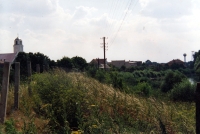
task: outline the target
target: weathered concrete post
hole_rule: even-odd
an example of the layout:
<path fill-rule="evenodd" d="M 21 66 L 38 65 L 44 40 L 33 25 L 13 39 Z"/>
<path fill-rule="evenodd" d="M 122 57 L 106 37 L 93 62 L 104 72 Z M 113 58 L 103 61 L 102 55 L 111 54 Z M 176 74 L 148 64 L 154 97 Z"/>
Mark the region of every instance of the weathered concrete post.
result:
<path fill-rule="evenodd" d="M 38 64 L 36 64 L 36 72 L 39 73 L 40 73 L 40 65 Z"/>
<path fill-rule="evenodd" d="M 31 66 L 31 62 L 29 60 L 28 65 L 28 90 L 30 97 L 32 95 L 32 91 L 30 86 L 31 80 L 32 71 Z"/>
<path fill-rule="evenodd" d="M 19 107 L 19 93 L 20 79 L 20 64 L 21 63 L 17 62 L 15 64 L 15 84 L 14 89 L 15 87 L 14 92 L 14 108 L 16 111 Z"/>
<path fill-rule="evenodd" d="M 197 83 L 196 92 L 196 134 L 200 134 L 200 82 Z"/>
<path fill-rule="evenodd" d="M 43 67 L 43 72 L 46 72 L 46 69 L 44 64 Z"/>
<path fill-rule="evenodd" d="M 9 88 L 9 82 L 10 68 L 10 64 L 9 62 L 5 62 L 4 65 L 3 69 L 3 73 L 2 88 L 1 95 L 0 110 L 0 122 L 3 123 L 4 123 L 6 117 L 7 101 L 7 96 Z"/>
<path fill-rule="evenodd" d="M 48 72 L 50 68 L 48 64 L 46 67 L 46 71 Z"/>

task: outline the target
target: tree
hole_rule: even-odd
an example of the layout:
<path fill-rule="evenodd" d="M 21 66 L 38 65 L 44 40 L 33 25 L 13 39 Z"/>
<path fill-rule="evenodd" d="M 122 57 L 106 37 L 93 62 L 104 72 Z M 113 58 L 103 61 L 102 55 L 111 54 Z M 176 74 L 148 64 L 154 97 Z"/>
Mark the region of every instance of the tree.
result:
<path fill-rule="evenodd" d="M 194 65 L 194 69 L 197 71 L 199 71 L 200 67 L 200 54 L 195 60 Z"/>
<path fill-rule="evenodd" d="M 45 68 L 48 68 L 49 66 L 50 61 L 51 61 L 48 56 L 45 55 L 41 53 L 37 52 L 37 53 L 32 54 L 34 53 L 28 53 L 29 58 L 31 62 L 32 70 L 36 71 L 36 64 L 40 64 L 40 66 L 43 66 L 44 64 Z M 43 71 L 43 67 L 41 70 Z"/>
<path fill-rule="evenodd" d="M 185 79 L 186 79 L 186 76 L 178 71 L 174 71 L 174 72 L 170 70 L 166 75 L 164 79 L 164 81 L 162 85 L 161 89 L 163 92 L 167 92 L 171 90 L 174 86 L 176 84 L 177 84 L 181 82 Z"/>
<path fill-rule="evenodd" d="M 23 52 L 19 52 L 15 60 L 15 62 L 20 62 L 20 75 L 23 76 L 27 76 L 27 62 L 29 59 L 29 55 L 27 53 Z M 14 67 L 14 63 L 12 67 L 13 69 Z"/>
<path fill-rule="evenodd" d="M 125 71 L 126 70 L 126 66 L 124 65 L 122 65 L 120 69 L 121 71 Z"/>
<path fill-rule="evenodd" d="M 74 66 L 76 68 L 82 71 L 87 67 L 87 63 L 86 60 L 81 57 L 76 56 L 71 59 Z"/>
<path fill-rule="evenodd" d="M 72 69 L 73 66 L 72 61 L 70 58 L 64 56 L 62 59 L 58 60 L 57 59 L 57 64 L 60 68 L 61 67 L 69 69 Z"/>

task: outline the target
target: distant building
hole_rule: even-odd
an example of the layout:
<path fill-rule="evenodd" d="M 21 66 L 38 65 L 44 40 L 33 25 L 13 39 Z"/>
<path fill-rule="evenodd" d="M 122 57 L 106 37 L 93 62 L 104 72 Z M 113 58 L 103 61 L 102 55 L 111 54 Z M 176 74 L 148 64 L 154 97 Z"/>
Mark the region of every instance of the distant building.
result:
<path fill-rule="evenodd" d="M 104 59 L 100 59 L 96 58 L 97 59 L 93 59 L 90 63 L 92 65 L 97 66 L 95 67 L 100 68 L 104 69 Z M 107 59 L 105 59 L 105 65 L 106 69 L 110 69 L 109 65 L 107 63 Z"/>
<path fill-rule="evenodd" d="M 122 66 L 126 66 L 124 67 L 129 68 L 142 65 L 142 61 L 132 61 L 128 60 L 130 61 L 120 60 L 114 60 L 110 62 L 110 64 L 116 67 L 121 68 Z"/>
<path fill-rule="evenodd" d="M 179 59 L 174 59 L 172 60 L 167 63 L 169 67 L 170 66 L 174 64 L 185 65 L 184 62 Z"/>
<path fill-rule="evenodd" d="M 110 64 L 116 67 L 121 68 L 123 66 L 125 66 L 125 60 L 114 60 L 113 62 L 112 60 Z"/>

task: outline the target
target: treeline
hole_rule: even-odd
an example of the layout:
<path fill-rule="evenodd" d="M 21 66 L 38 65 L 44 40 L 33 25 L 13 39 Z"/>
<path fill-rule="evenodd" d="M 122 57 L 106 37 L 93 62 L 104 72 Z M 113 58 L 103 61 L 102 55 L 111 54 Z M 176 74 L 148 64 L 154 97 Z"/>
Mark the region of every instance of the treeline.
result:
<path fill-rule="evenodd" d="M 81 57 L 76 56 L 71 58 L 67 57 L 64 56 L 64 57 L 56 61 L 52 60 L 47 56 L 43 54 L 38 52 L 36 53 L 28 53 L 20 52 L 17 57 L 15 61 L 18 62 L 20 62 L 21 66 L 20 64 L 21 75 L 26 75 L 27 73 L 27 62 L 29 61 L 31 62 L 31 66 L 33 71 L 36 72 L 36 66 L 38 63 L 41 67 L 40 71 L 43 72 L 43 69 L 51 69 L 55 67 L 60 67 L 64 69 L 65 70 L 69 70 L 74 69 L 82 71 L 87 67 L 87 63 L 85 59 Z M 14 64 L 13 67 L 14 69 Z"/>

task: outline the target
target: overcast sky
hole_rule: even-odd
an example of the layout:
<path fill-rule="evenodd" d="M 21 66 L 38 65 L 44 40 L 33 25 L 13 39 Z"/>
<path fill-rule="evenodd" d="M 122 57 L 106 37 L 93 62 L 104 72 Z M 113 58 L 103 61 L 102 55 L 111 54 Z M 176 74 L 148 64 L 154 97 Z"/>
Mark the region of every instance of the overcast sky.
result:
<path fill-rule="evenodd" d="M 0 53 L 9 53 L 13 52 L 14 39 L 19 35 L 23 42 L 25 52 L 39 52 L 47 55 L 50 59 L 55 60 L 60 59 L 65 56 L 69 57 L 80 56 L 86 59 L 88 62 L 95 58 L 103 58 L 103 49 L 101 43 L 103 43 L 102 37 L 107 37 L 106 41 L 108 47 L 106 53 L 107 61 L 116 60 L 123 60 L 144 61 L 149 60 L 162 63 L 167 62 L 173 59 L 179 59 L 183 60 L 183 53 L 187 53 L 187 61 L 191 60 L 192 51 L 198 51 L 200 46 L 200 0 L 0 0 Z"/>

